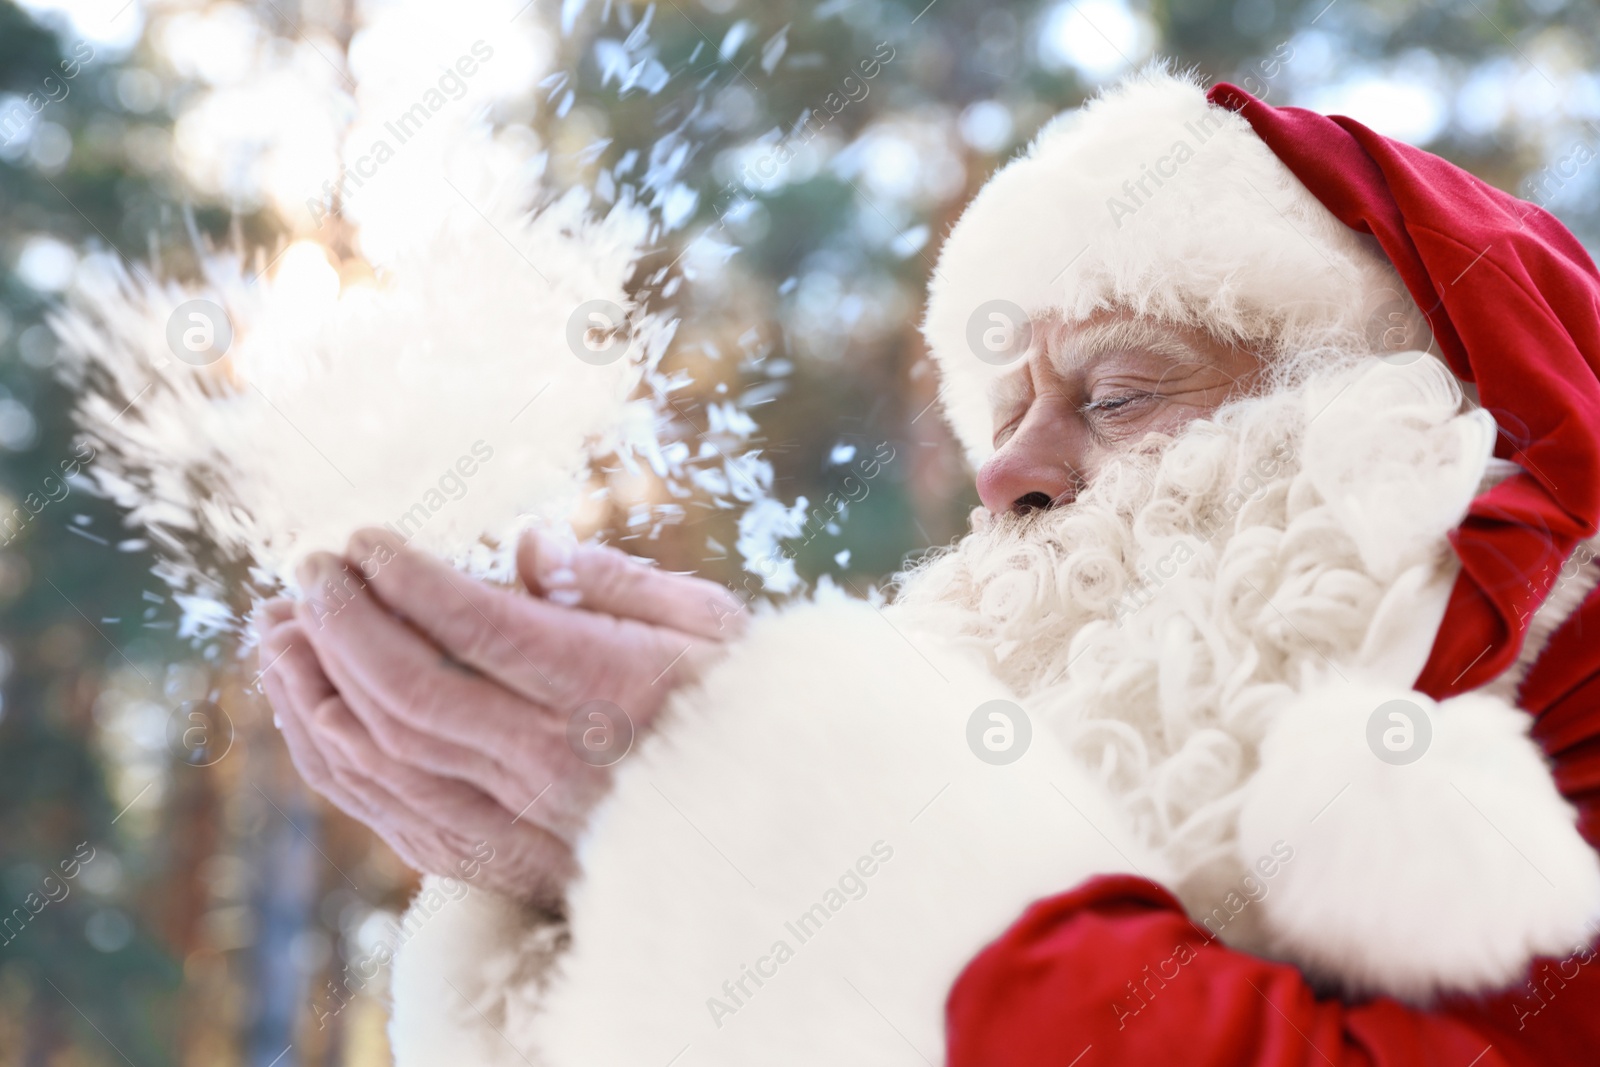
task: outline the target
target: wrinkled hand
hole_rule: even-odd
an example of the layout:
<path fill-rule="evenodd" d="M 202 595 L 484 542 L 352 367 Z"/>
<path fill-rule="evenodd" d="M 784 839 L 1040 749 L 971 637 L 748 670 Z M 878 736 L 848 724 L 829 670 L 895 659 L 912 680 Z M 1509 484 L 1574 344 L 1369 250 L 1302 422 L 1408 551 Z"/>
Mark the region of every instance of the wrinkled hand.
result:
<path fill-rule="evenodd" d="M 675 686 L 693 678 L 743 628 L 743 605 L 731 592 L 711 582 L 657 570 L 609 548 L 571 546 L 531 533 L 520 543 L 516 563 L 527 592 L 477 582 L 381 530 L 364 530 L 353 536 L 344 559 L 322 552 L 307 559 L 299 574 L 305 602 L 271 601 L 258 614 L 262 681 L 295 764 L 309 785 L 379 834 L 405 861 L 420 871 L 462 877 L 522 900 L 553 904 L 574 871 L 572 847 L 589 811 L 609 784 L 609 765 L 624 752 L 629 728 L 643 732 Z"/>

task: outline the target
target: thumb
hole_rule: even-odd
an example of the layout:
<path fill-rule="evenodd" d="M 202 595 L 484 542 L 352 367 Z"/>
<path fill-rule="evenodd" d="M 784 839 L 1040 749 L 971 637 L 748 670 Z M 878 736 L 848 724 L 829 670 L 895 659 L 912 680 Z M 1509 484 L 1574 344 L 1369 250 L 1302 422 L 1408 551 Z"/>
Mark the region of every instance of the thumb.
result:
<path fill-rule="evenodd" d="M 747 606 L 727 588 L 701 578 L 665 571 L 608 546 L 578 544 L 535 529 L 524 533 L 517 550 L 518 572 L 529 591 L 554 603 L 576 607 L 672 629 L 712 641 L 725 641 L 742 634 L 746 621 Z"/>

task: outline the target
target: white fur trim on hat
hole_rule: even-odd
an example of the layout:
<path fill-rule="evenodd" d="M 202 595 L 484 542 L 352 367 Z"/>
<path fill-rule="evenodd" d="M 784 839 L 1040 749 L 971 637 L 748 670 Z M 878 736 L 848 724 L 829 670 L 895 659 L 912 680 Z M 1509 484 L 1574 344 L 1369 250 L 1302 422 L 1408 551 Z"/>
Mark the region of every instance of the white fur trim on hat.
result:
<path fill-rule="evenodd" d="M 1302 351 L 1328 344 L 1420 348 L 1426 330 L 1402 283 L 1374 240 L 1347 228 L 1313 197 L 1238 115 L 1209 103 L 1199 82 L 1154 66 L 1046 125 L 1022 155 L 1001 169 L 979 192 L 945 242 L 931 284 L 923 331 L 941 371 L 942 407 L 975 466 L 992 453 L 992 386 L 1021 365 L 1020 353 L 1008 346 L 1013 308 L 1030 317 L 1049 312 L 1075 322 L 1112 307 L 1205 329 L 1222 339 L 1267 343 L 1277 350 Z M 1382 335 L 1398 313 L 1406 320 L 1403 346 Z"/>

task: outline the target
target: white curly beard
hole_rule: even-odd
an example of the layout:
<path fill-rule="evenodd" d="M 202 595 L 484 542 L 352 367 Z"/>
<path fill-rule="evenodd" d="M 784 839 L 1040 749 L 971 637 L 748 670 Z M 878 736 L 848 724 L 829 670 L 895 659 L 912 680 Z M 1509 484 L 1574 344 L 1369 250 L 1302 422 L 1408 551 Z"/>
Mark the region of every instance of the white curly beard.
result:
<path fill-rule="evenodd" d="M 1212 902 L 1219 886 L 1237 884 L 1255 858 L 1238 855 L 1236 816 L 1262 740 L 1287 695 L 1330 664 L 1357 666 L 1387 593 L 1432 588 L 1439 607 L 1458 566 L 1445 540 L 1478 490 L 1495 432 L 1487 414 L 1464 412 L 1461 392 L 1443 363 L 1412 352 L 1417 361 L 1403 366 L 1360 356 L 1333 359 L 1262 396 L 1239 400 L 1175 438 L 1113 464 L 1070 506 L 995 521 L 902 577 L 894 613 L 910 625 L 971 648 L 1120 798 L 1142 840 L 1171 860 L 1180 898 Z M 1425 622 L 1415 640 L 1425 656 L 1434 631 Z M 1223 933 L 1226 938 L 1250 940 L 1244 923 Z"/>

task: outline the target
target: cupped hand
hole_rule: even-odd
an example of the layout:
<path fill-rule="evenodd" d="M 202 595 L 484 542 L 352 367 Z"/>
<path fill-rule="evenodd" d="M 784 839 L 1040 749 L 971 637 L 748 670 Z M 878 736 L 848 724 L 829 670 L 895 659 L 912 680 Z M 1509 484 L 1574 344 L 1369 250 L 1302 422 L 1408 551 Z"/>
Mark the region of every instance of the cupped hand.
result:
<path fill-rule="evenodd" d="M 533 533 L 519 544 L 517 566 L 526 590 L 508 590 L 472 579 L 381 530 L 363 530 L 352 538 L 344 559 L 324 552 L 308 558 L 299 574 L 304 601 L 270 601 L 258 615 L 262 680 L 295 764 L 310 785 L 380 835 L 405 861 L 420 871 L 463 877 L 515 898 L 553 904 L 574 871 L 572 848 L 590 810 L 607 788 L 611 767 L 660 711 L 672 689 L 695 676 L 743 628 L 743 603 L 712 582 L 662 571 L 607 548 L 571 545 Z"/>

